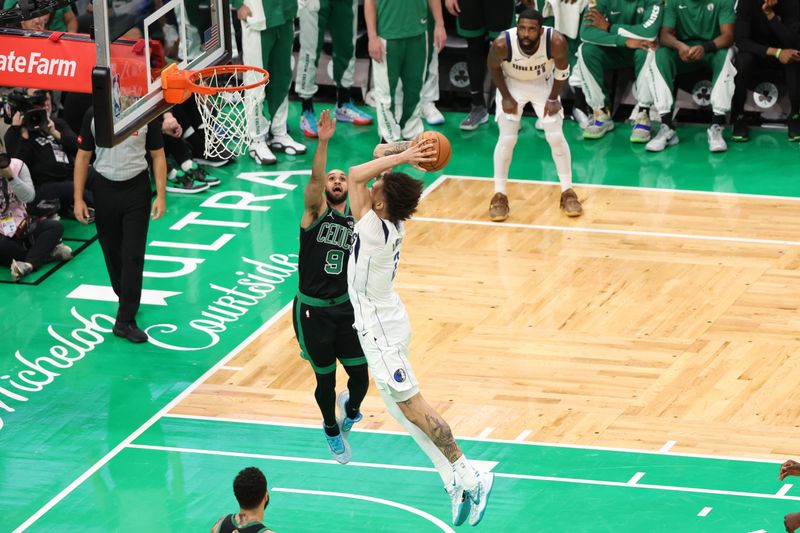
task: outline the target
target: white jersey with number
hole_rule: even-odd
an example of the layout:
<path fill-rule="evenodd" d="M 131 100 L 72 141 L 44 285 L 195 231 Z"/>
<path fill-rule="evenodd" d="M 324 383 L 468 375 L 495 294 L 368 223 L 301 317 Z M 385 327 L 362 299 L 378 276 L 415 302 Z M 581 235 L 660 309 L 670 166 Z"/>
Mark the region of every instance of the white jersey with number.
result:
<path fill-rule="evenodd" d="M 551 43 L 553 28 L 543 25 L 537 49 L 533 54 L 527 55 L 521 50 L 518 39 L 516 27 L 505 31 L 504 35 L 509 53 L 509 57 L 503 58 L 501 67 L 506 77 L 523 81 L 540 80 L 544 81 L 550 79 L 554 70 L 554 61 L 552 60 Z"/>
<path fill-rule="evenodd" d="M 360 336 L 372 339 L 379 348 L 388 348 L 400 344 L 407 345 L 410 337 L 410 322 L 404 306 L 394 288 L 394 280 L 400 260 L 400 251 L 404 233 L 403 222 L 396 224 L 380 218 L 371 210 L 354 225 L 354 238 L 348 265 L 348 290 L 354 311 L 355 327 Z"/>

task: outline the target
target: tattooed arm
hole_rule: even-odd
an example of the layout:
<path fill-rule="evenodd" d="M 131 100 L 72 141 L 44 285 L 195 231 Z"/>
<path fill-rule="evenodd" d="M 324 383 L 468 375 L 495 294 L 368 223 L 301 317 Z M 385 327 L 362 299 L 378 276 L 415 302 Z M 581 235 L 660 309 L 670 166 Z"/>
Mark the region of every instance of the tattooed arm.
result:
<path fill-rule="evenodd" d="M 410 147 L 413 141 L 405 141 L 397 143 L 384 143 L 376 145 L 376 146 L 373 152 L 373 157 L 377 158 L 401 153 Z"/>

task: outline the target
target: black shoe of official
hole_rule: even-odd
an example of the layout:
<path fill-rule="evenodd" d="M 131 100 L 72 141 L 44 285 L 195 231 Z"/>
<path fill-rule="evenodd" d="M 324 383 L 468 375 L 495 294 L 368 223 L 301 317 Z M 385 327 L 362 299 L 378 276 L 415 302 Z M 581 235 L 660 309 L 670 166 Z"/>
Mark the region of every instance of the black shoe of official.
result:
<path fill-rule="evenodd" d="M 736 142 L 745 142 L 749 141 L 749 130 L 747 120 L 745 115 L 740 115 L 734 120 L 733 125 L 732 140 Z"/>
<path fill-rule="evenodd" d="M 135 321 L 129 322 L 124 322 L 116 321 L 112 331 L 114 335 L 125 338 L 131 342 L 136 343 L 145 343 L 148 339 L 148 335 L 138 327 Z"/>
<path fill-rule="evenodd" d="M 800 141 L 800 114 L 794 114 L 789 117 L 787 125 L 788 127 L 788 137 L 790 142 L 796 142 Z"/>

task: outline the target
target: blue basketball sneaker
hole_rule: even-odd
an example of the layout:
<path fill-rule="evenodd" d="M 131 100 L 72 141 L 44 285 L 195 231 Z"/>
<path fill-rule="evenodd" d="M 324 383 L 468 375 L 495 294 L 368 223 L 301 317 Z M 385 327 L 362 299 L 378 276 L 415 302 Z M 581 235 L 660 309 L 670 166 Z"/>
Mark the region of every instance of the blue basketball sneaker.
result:
<path fill-rule="evenodd" d="M 341 106 L 337 106 L 335 110 L 335 118 L 337 122 L 350 122 L 357 125 L 370 125 L 373 121 L 372 116 L 361 110 L 350 101 Z"/>
<path fill-rule="evenodd" d="M 315 115 L 313 111 L 308 110 L 302 112 L 300 120 L 300 127 L 304 135 L 305 136 L 311 138 L 318 138 L 318 128 L 317 121 Z"/>
<path fill-rule="evenodd" d="M 344 464 L 349 463 L 352 457 L 351 450 L 348 443 L 344 438 L 341 431 L 339 435 L 334 436 L 330 436 L 325 433 L 324 426 L 324 421 L 323 424 L 323 432 L 325 435 L 330 450 L 334 457 L 339 463 Z"/>
<path fill-rule="evenodd" d="M 477 525 L 482 519 L 484 515 L 488 501 L 489 496 L 492 489 L 494 474 L 490 472 L 481 472 L 478 476 L 478 484 L 476 488 L 466 492 L 471 501 L 471 507 L 469 515 L 469 524 L 473 526 Z"/>
<path fill-rule="evenodd" d="M 454 475 L 452 483 L 445 488 L 451 500 L 452 512 L 452 521 L 453 525 L 458 526 L 462 524 L 470 514 L 470 506 L 471 500 L 469 496 L 464 490 L 456 475 Z"/>
<path fill-rule="evenodd" d="M 347 405 L 349 401 L 349 392 L 345 390 L 339 393 L 336 400 L 338 411 L 339 411 L 336 418 L 338 425 L 339 423 L 340 430 L 345 439 L 348 437 L 353 425 L 363 419 L 363 415 L 359 412 L 356 418 L 354 419 L 347 417 Z"/>

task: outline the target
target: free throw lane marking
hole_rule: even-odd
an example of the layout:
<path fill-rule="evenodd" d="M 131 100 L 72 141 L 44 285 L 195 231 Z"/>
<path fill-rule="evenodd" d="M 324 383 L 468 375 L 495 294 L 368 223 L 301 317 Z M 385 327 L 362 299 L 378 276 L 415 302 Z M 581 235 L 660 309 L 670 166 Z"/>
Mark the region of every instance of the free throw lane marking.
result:
<path fill-rule="evenodd" d="M 645 473 L 643 472 L 638 472 L 626 483 L 629 485 L 636 485 L 641 478 L 644 477 Z"/>
<path fill-rule="evenodd" d="M 710 507 L 704 507 L 698 514 L 697 516 L 701 517 L 705 517 L 706 516 L 711 512 L 712 508 Z"/>
<path fill-rule="evenodd" d="M 778 491 L 775 495 L 781 496 L 785 496 L 788 492 L 793 486 L 793 484 L 784 484 Z"/>

